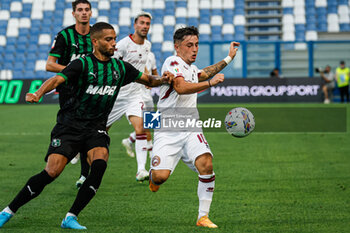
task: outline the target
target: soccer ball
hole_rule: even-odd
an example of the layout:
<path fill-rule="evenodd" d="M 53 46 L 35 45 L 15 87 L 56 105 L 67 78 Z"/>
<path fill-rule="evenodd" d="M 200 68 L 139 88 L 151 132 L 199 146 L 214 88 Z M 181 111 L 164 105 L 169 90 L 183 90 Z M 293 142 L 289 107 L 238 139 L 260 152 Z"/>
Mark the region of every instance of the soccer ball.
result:
<path fill-rule="evenodd" d="M 247 109 L 242 107 L 238 107 L 233 109 L 228 112 L 225 118 L 225 126 L 228 133 L 235 137 L 244 137 L 248 135 L 254 130 L 255 126 L 255 120 L 253 114 Z"/>

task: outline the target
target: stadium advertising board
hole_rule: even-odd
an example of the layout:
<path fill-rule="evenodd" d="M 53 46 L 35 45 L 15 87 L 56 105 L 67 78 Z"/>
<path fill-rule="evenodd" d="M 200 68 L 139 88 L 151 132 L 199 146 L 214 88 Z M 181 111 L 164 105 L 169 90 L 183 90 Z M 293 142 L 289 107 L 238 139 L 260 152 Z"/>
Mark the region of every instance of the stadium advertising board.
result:
<path fill-rule="evenodd" d="M 320 78 L 294 78 L 272 79 L 253 78 L 245 79 L 238 79 L 226 79 L 225 82 L 217 86 L 203 91 L 198 94 L 198 102 L 203 103 L 229 103 L 234 102 L 239 103 L 256 102 L 322 102 L 322 82 Z M 25 94 L 28 92 L 35 92 L 45 80 L 0 80 L 0 104 L 25 104 Z M 57 93 L 51 93 L 46 95 L 41 101 L 41 103 L 58 103 L 58 97 Z M 152 94 L 157 102 L 159 94 L 159 88 L 152 88 Z"/>
<path fill-rule="evenodd" d="M 239 79 L 233 78 L 235 79 L 227 79 L 222 83 L 217 86 L 203 91 L 198 94 L 198 103 L 229 103 L 236 102 L 234 103 L 263 102 L 322 102 L 322 82 L 320 78 L 283 78 L 281 79 L 259 78 Z M 157 88 L 153 88 L 152 94 L 157 97 L 159 93 Z"/>
<path fill-rule="evenodd" d="M 32 93 L 36 91 L 42 84 L 45 80 L 0 80 L 0 104 L 22 104 L 26 103 L 25 101 L 25 97 L 26 93 L 30 92 Z M 58 103 L 58 97 L 57 93 L 52 92 L 52 93 L 45 95 L 46 96 L 39 101 L 42 103 Z"/>

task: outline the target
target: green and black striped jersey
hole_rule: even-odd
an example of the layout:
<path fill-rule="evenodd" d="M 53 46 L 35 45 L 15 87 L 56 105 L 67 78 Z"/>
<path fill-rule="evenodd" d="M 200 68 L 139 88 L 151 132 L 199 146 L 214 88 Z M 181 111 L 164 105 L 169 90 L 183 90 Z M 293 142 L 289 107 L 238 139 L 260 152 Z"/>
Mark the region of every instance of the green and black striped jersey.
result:
<path fill-rule="evenodd" d="M 82 35 L 77 32 L 74 24 L 60 31 L 56 36 L 51 48 L 49 55 L 58 58 L 58 63 L 65 66 L 71 61 L 75 59 L 83 56 L 92 53 L 93 49 L 91 40 L 90 33 L 86 35 Z"/>
<path fill-rule="evenodd" d="M 99 61 L 92 53 L 73 61 L 63 70 L 57 74 L 66 79 L 66 85 L 72 88 L 74 94 L 68 98 L 62 104 L 57 116 L 57 122 L 77 129 L 106 127 L 107 118 L 113 106 L 121 87 L 130 83 L 141 77 L 142 73 L 135 68 L 129 63 L 113 58 L 108 61 Z"/>

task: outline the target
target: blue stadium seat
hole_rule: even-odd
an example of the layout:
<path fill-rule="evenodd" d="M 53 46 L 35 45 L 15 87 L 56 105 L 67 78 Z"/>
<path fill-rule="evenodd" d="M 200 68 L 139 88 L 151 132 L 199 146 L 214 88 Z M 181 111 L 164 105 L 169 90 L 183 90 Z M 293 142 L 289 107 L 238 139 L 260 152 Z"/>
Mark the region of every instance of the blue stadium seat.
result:
<path fill-rule="evenodd" d="M 90 18 L 90 24 L 92 25 L 96 23 L 97 21 L 97 19 L 95 18 Z"/>
<path fill-rule="evenodd" d="M 24 53 L 27 49 L 27 43 L 26 42 L 24 43 L 18 43 L 17 47 L 16 48 L 16 52 L 19 53 Z M 21 57 L 23 57 L 22 55 Z"/>
<path fill-rule="evenodd" d="M 283 14 L 293 14 L 294 12 L 293 8 L 291 7 L 287 7 L 289 8 L 283 8 Z"/>
<path fill-rule="evenodd" d="M 210 24 L 210 17 L 209 16 L 207 17 L 202 17 L 202 15 L 199 19 L 199 23 L 202 24 Z"/>
<path fill-rule="evenodd" d="M 23 62 L 18 62 L 18 61 L 17 59 L 14 67 L 14 71 L 18 71 L 22 72 L 25 68 L 25 66 Z"/>
<path fill-rule="evenodd" d="M 43 14 L 43 18 L 45 19 L 44 22 L 47 21 L 49 21 L 47 20 L 53 18 L 54 14 L 52 11 L 44 11 Z"/>
<path fill-rule="evenodd" d="M 28 28 L 19 28 L 19 39 L 20 39 L 24 37 L 26 38 L 30 33 L 30 29 Z"/>
<path fill-rule="evenodd" d="M 152 23 L 155 24 L 163 24 L 163 16 L 157 15 L 159 16 L 153 16 Z"/>
<path fill-rule="evenodd" d="M 234 35 L 232 34 L 223 34 L 223 40 L 226 41 L 233 41 L 234 39 Z"/>
<path fill-rule="evenodd" d="M 109 16 L 110 15 L 109 10 L 98 10 L 98 15 L 101 16 Z"/>
<path fill-rule="evenodd" d="M 152 43 L 152 51 L 158 52 L 156 51 L 161 51 L 162 45 L 162 43 Z"/>
<path fill-rule="evenodd" d="M 28 53 L 26 61 L 29 62 L 35 62 L 37 60 L 37 56 L 36 53 Z"/>
<path fill-rule="evenodd" d="M 203 18 L 209 18 L 211 14 L 209 9 L 200 9 L 200 19 Z"/>
<path fill-rule="evenodd" d="M 173 54 L 173 52 L 170 52 L 166 51 L 168 52 L 163 52 L 162 56 L 164 60 L 168 57 L 172 56 Z"/>
<path fill-rule="evenodd" d="M 42 23 L 41 20 L 36 19 L 32 19 L 34 20 L 31 20 L 31 28 L 41 28 Z"/>
<path fill-rule="evenodd" d="M 13 79 L 23 79 L 24 74 L 22 70 L 20 71 L 18 71 L 14 70 L 13 73 Z"/>
<path fill-rule="evenodd" d="M 169 34 L 173 35 L 174 31 L 175 28 L 172 26 L 164 26 L 164 36 L 165 34 Z"/>
<path fill-rule="evenodd" d="M 173 39 L 173 32 L 169 33 L 164 33 L 164 41 L 172 41 Z"/>
<path fill-rule="evenodd" d="M 51 72 L 41 71 L 38 71 L 34 72 L 34 74 L 35 78 L 42 79 L 46 79 L 52 77 L 52 73 Z"/>
<path fill-rule="evenodd" d="M 210 39 L 214 42 L 220 42 L 224 39 L 223 38 L 221 34 L 212 33 L 212 38 Z"/>
<path fill-rule="evenodd" d="M 12 12 L 14 11 L 10 12 L 10 17 L 13 18 L 20 18 L 21 16 L 21 12 Z"/>
<path fill-rule="evenodd" d="M 198 19 L 193 17 L 189 18 L 188 17 L 188 22 L 187 22 L 189 26 L 193 26 L 198 27 L 199 23 Z"/>
<path fill-rule="evenodd" d="M 30 54 L 36 54 L 37 50 L 38 52 L 38 48 L 37 44 L 31 43 L 31 47 L 30 45 L 27 49 L 27 53 Z"/>
<path fill-rule="evenodd" d="M 7 61 L 7 58 L 3 65 L 3 68 L 6 69 L 12 70 L 13 68 L 14 67 L 12 62 Z"/>
<path fill-rule="evenodd" d="M 340 31 L 343 32 L 349 32 L 350 30 L 350 24 L 346 23 L 341 23 L 340 25 L 339 23 L 340 29 Z"/>
<path fill-rule="evenodd" d="M 7 62 L 14 62 L 15 60 L 15 53 L 7 53 L 5 57 Z"/>
<path fill-rule="evenodd" d="M 17 37 L 7 37 L 7 45 L 15 45 L 17 41 Z"/>
<path fill-rule="evenodd" d="M 39 50 L 39 53 L 42 53 L 40 52 L 45 53 L 46 52 L 47 54 L 50 50 L 50 45 L 40 45 L 38 46 Z"/>
<path fill-rule="evenodd" d="M 8 28 L 0 28 L 0 35 L 6 35 L 7 29 Z"/>
<path fill-rule="evenodd" d="M 200 37 L 200 41 L 203 42 L 210 42 L 211 40 L 210 35 L 208 34 L 201 34 Z"/>
<path fill-rule="evenodd" d="M 16 49 L 15 45 L 6 45 L 8 46 L 4 47 L 4 52 L 6 55 L 12 53 L 13 55 L 16 51 Z"/>
<path fill-rule="evenodd" d="M 119 21 L 118 18 L 120 17 L 111 17 L 110 15 L 109 19 L 109 23 L 112 24 L 116 24 L 117 26 Z"/>
<path fill-rule="evenodd" d="M 131 8 L 131 2 L 129 1 L 120 1 L 120 8 L 124 7 L 127 8 Z"/>
<path fill-rule="evenodd" d="M 1 9 L 4 10 L 10 10 L 10 3 L 5 1 L 2 1 L 1 5 Z"/>
<path fill-rule="evenodd" d="M 21 78 L 26 79 L 32 79 L 36 78 L 34 72 L 33 73 L 34 67 L 35 66 L 31 67 L 27 69 L 27 67 L 26 67 L 24 72 L 23 73 L 23 77 Z"/>
<path fill-rule="evenodd" d="M 187 22 L 187 21 L 185 17 L 180 17 L 176 18 L 176 24 L 185 24 L 186 26 Z"/>
<path fill-rule="evenodd" d="M 306 25 L 306 30 L 311 31 L 316 31 L 317 30 L 316 23 L 317 22 L 312 23 L 308 22 Z"/>
<path fill-rule="evenodd" d="M 327 30 L 327 23 L 318 23 L 317 28 L 318 31 L 321 32 L 326 32 Z"/>
<path fill-rule="evenodd" d="M 183 1 L 181 0 L 176 2 L 176 7 L 182 7 L 187 8 L 187 1 Z"/>

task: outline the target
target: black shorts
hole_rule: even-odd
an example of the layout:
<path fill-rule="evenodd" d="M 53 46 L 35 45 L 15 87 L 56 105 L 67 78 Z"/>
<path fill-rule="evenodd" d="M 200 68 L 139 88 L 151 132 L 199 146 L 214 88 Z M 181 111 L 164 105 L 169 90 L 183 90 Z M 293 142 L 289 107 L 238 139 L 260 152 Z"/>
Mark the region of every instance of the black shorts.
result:
<path fill-rule="evenodd" d="M 110 139 L 105 129 L 89 129 L 79 130 L 60 124 L 56 124 L 51 133 L 51 140 L 45 160 L 46 162 L 49 155 L 54 153 L 63 155 L 68 158 L 68 162 L 76 156 L 78 152 L 87 152 L 92 149 L 96 147 L 105 147 L 109 150 Z"/>

